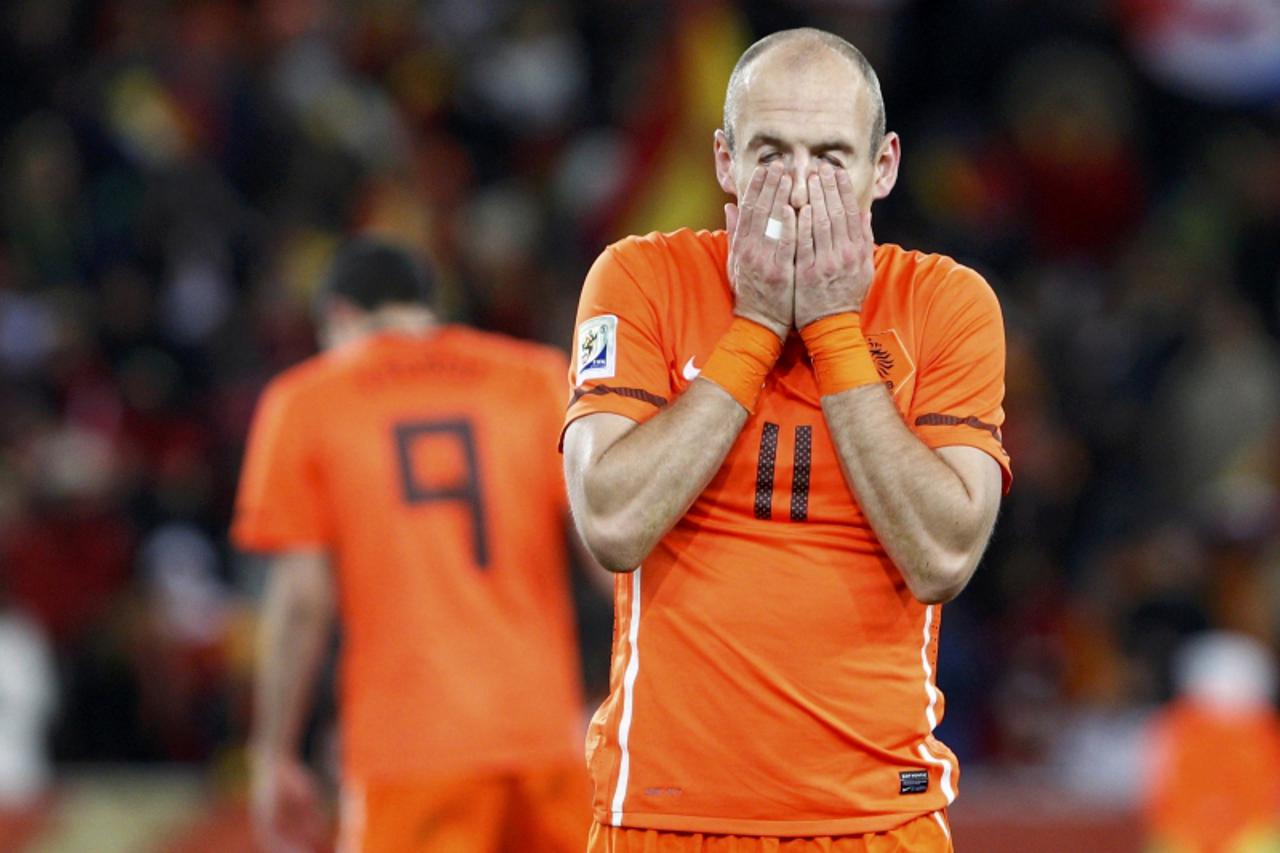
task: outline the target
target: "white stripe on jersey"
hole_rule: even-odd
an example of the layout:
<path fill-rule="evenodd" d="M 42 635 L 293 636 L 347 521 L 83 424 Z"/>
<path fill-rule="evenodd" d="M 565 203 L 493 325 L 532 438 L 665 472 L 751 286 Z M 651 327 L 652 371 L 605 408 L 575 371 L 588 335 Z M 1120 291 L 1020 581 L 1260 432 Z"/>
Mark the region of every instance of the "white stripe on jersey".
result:
<path fill-rule="evenodd" d="M 927 605 L 926 610 L 921 651 L 921 659 L 925 677 L 924 681 L 925 691 L 928 701 L 926 712 L 930 733 L 938 726 L 936 707 L 939 697 L 938 691 L 933 682 L 934 672 L 928 658 L 928 648 L 936 605 Z M 938 758 L 929 751 L 925 744 L 919 744 L 918 753 L 926 763 L 940 767 L 942 771 L 940 786 L 949 805 L 954 801 L 956 794 L 951 781 L 953 769 L 950 760 Z"/>
<path fill-rule="evenodd" d="M 640 616 L 641 568 L 636 568 L 632 574 L 630 618 L 628 628 L 629 658 L 623 681 L 623 710 L 618 736 L 621 755 L 617 785 L 612 804 L 612 823 L 616 826 L 622 826 L 623 810 L 629 778 L 629 738 L 634 705 L 634 687 L 639 668 L 638 649 L 638 635 Z"/>

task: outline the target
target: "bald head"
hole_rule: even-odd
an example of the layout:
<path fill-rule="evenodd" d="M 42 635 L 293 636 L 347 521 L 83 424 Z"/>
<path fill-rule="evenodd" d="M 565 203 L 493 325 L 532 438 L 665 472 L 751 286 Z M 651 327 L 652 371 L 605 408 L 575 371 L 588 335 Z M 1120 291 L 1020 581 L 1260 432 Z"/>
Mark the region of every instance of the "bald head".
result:
<path fill-rule="evenodd" d="M 778 59 L 788 68 L 801 69 L 811 64 L 830 60 L 833 56 L 849 63 L 865 83 L 873 115 L 869 143 L 870 156 L 874 158 L 886 131 L 885 107 L 878 78 L 873 68 L 862 52 L 844 39 L 829 32 L 813 28 L 800 28 L 776 32 L 757 41 L 742 54 L 731 74 L 727 89 L 724 107 L 723 130 L 731 151 L 735 145 L 735 127 L 739 118 L 743 97 L 749 85 L 752 70 L 762 58 Z"/>

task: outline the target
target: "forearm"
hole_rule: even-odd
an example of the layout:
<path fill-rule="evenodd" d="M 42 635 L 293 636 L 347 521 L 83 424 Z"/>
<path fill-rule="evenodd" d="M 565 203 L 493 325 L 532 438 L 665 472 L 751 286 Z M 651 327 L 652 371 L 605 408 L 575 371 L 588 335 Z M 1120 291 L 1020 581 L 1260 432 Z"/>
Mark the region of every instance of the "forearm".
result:
<path fill-rule="evenodd" d="M 573 561 L 585 575 L 587 583 L 604 596 L 611 598 L 614 593 L 615 573 L 605 568 L 586 544 L 571 517 L 568 517 L 566 531 L 566 539 L 573 557 Z"/>
<path fill-rule="evenodd" d="M 669 408 L 628 432 L 606 448 L 583 447 L 586 465 L 569 465 L 569 488 L 576 521 L 588 547 L 605 567 L 616 572 L 634 569 L 685 512 L 718 471 L 747 418 L 747 411 L 726 391 L 706 379 L 697 379 Z"/>
<path fill-rule="evenodd" d="M 259 629 L 254 724 L 251 742 L 254 752 L 261 756 L 296 755 L 333 619 L 333 599 L 323 555 L 308 555 L 277 557 L 273 562 Z"/>
<path fill-rule="evenodd" d="M 847 482 L 878 539 L 901 572 L 909 588 L 918 599 L 930 603 L 948 600 L 958 594 L 971 576 L 989 536 L 994 518 L 978 495 L 971 494 L 962 476 L 907 428 L 885 386 L 877 382 L 822 397 L 823 411 Z"/>

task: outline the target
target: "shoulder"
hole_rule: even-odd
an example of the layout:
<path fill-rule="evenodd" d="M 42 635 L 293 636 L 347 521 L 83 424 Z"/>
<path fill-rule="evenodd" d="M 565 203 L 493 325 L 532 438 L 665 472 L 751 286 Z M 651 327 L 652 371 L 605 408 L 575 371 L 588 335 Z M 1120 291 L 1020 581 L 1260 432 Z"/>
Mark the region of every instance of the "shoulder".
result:
<path fill-rule="evenodd" d="M 558 347 L 465 326 L 452 326 L 447 329 L 453 346 L 466 352 L 473 357 L 492 366 L 501 367 L 504 372 L 518 376 L 536 375 L 554 377 L 556 384 L 563 383 L 568 366 L 568 356 Z"/>
<path fill-rule="evenodd" d="M 516 359 L 536 367 L 567 361 L 566 357 L 561 350 L 553 346 L 496 332 L 458 325 L 449 327 L 448 332 L 454 339 L 455 345 L 468 349 L 480 357 L 489 357 L 502 360 Z"/>
<path fill-rule="evenodd" d="M 876 247 L 875 260 L 878 278 L 882 278 L 887 287 L 904 292 L 909 292 L 915 303 L 929 308 L 947 305 L 953 306 L 980 305 L 999 312 L 998 300 L 993 289 L 980 273 L 946 255 L 905 249 L 895 244 L 881 244 Z"/>
<path fill-rule="evenodd" d="M 608 246 L 602 256 L 614 262 L 639 283 L 643 285 L 646 279 L 666 278 L 683 273 L 700 273 L 709 270 L 723 269 L 727 253 L 727 236 L 724 231 L 695 230 L 684 228 L 670 232 L 653 232 L 640 236 L 629 236 Z"/>
<path fill-rule="evenodd" d="M 673 256 L 724 256 L 727 246 L 727 235 L 723 230 L 717 231 L 697 230 L 682 228 L 671 232 L 651 232 L 647 234 L 629 236 L 609 245 L 605 250 L 620 258 L 654 261 Z"/>
<path fill-rule="evenodd" d="M 946 255 L 905 249 L 895 244 L 877 244 L 875 252 L 875 263 L 877 270 L 891 279 L 910 286 L 918 292 L 923 290 L 931 293 L 942 290 L 990 289 L 985 280 L 978 272 Z"/>
<path fill-rule="evenodd" d="M 336 354 L 327 352 L 314 355 L 283 371 L 267 383 L 262 394 L 261 405 L 276 408 L 293 408 L 307 406 L 313 401 L 324 397 L 338 380 L 340 368 Z"/>

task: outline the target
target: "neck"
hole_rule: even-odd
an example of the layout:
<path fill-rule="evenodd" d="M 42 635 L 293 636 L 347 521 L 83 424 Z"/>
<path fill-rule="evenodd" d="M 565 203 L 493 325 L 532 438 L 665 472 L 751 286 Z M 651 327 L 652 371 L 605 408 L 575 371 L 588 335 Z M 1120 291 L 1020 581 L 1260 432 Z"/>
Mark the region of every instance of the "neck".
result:
<path fill-rule="evenodd" d="M 411 306 L 394 306 L 382 308 L 370 313 L 362 325 L 367 333 L 373 334 L 388 332 L 411 335 L 426 335 L 438 327 L 439 321 L 433 312 L 425 307 Z"/>

